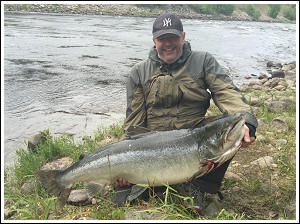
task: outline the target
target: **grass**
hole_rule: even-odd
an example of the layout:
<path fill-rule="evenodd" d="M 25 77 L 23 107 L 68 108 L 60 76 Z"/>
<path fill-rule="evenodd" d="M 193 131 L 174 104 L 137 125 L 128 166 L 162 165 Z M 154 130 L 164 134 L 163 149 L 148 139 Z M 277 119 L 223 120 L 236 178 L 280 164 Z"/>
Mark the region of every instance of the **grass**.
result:
<path fill-rule="evenodd" d="M 41 188 L 33 173 L 38 170 L 46 163 L 65 156 L 71 157 L 76 162 L 81 154 L 91 152 L 100 147 L 122 139 L 123 135 L 122 123 L 113 125 L 107 128 L 100 127 L 96 130 L 93 138 L 87 138 L 81 143 L 75 144 L 71 137 L 65 136 L 53 137 L 48 130 L 41 131 L 45 141 L 38 146 L 34 152 L 21 149 L 17 151 L 18 159 L 13 168 L 6 168 L 4 174 L 4 197 L 5 207 L 9 215 L 5 219 L 12 220 L 72 220 L 84 217 L 89 217 L 100 220 L 122 220 L 131 213 L 146 219 L 193 220 L 274 220 L 282 219 L 287 220 L 295 220 L 296 186 L 296 169 L 295 164 L 291 162 L 291 157 L 296 154 L 296 106 L 292 106 L 279 113 L 271 112 L 267 109 L 266 99 L 271 95 L 273 101 L 283 96 L 281 92 L 268 92 L 255 90 L 255 91 L 245 93 L 246 97 L 253 96 L 259 97 L 260 102 L 254 109 L 257 119 L 266 122 L 266 127 L 259 129 L 256 134 L 263 135 L 265 140 L 256 141 L 246 148 L 241 148 L 234 158 L 227 171 L 240 175 L 241 180 L 230 179 L 224 178 L 221 190 L 225 198 L 222 203 L 222 208 L 218 214 L 209 218 L 194 212 L 177 203 L 172 199 L 182 197 L 168 185 L 162 198 L 153 193 L 149 193 L 149 202 L 139 199 L 134 201 L 131 205 L 127 204 L 117 209 L 109 199 L 110 198 L 99 193 L 93 197 L 97 200 L 96 204 L 91 204 L 84 206 L 67 205 L 62 208 L 58 207 L 57 198 L 49 196 L 45 190 Z M 263 156 L 273 156 L 274 165 L 264 168 L 249 165 L 251 162 Z M 289 130 L 285 132 L 278 132 L 269 125 L 272 120 L 279 117 L 286 120 Z M 21 192 L 22 185 L 29 180 L 34 181 L 34 191 L 30 194 L 25 194 Z M 207 114 L 211 116 L 219 114 L 217 107 L 212 104 Z M 287 143 L 278 148 L 275 142 L 280 139 L 285 139 Z M 283 94 L 287 96 L 297 97 L 295 91 L 289 90 Z M 72 188 L 81 189 L 84 185 L 80 183 Z"/>

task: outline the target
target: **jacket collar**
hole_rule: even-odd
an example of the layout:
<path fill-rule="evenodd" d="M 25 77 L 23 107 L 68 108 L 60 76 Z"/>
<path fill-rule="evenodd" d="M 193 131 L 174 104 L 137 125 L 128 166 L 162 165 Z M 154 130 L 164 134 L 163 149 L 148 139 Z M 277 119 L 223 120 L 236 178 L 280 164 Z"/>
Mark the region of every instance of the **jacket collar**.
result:
<path fill-rule="evenodd" d="M 191 52 L 191 47 L 189 42 L 187 41 L 186 40 L 183 46 L 183 51 L 182 55 L 178 60 L 171 64 L 168 64 L 161 60 L 158 56 L 158 54 L 155 46 L 152 48 L 151 49 L 149 54 L 149 58 L 168 70 L 172 70 L 177 68 L 183 65 L 189 56 L 190 56 Z"/>

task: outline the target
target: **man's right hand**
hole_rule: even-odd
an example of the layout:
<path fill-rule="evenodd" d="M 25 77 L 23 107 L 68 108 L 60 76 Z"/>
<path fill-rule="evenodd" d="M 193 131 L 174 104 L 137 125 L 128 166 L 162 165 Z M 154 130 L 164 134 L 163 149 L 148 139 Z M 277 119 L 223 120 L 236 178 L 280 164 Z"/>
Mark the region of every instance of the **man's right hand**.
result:
<path fill-rule="evenodd" d="M 128 182 L 124 179 L 122 178 L 120 178 L 118 179 L 114 182 L 115 187 L 131 186 L 130 185 L 132 184 Z"/>

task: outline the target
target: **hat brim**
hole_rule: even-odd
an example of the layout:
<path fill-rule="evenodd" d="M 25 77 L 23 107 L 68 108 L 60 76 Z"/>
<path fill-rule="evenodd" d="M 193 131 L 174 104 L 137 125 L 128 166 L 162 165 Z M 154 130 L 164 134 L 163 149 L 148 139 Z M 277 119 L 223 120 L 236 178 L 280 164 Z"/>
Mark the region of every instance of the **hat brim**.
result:
<path fill-rule="evenodd" d="M 179 31 L 176 29 L 167 29 L 165 30 L 160 30 L 154 33 L 153 34 L 153 38 L 155 38 L 155 39 L 165 34 L 174 34 L 180 37 L 182 37 L 183 33 L 184 32 Z"/>

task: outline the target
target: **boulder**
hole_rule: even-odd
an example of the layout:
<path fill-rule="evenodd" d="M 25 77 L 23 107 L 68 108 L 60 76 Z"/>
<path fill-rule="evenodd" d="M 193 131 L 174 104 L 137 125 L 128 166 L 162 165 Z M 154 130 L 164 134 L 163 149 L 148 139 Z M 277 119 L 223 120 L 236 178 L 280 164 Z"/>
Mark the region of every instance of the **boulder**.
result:
<path fill-rule="evenodd" d="M 81 190 L 72 190 L 67 201 L 68 204 L 79 206 L 86 205 L 91 203 L 91 201 L 87 193 L 84 189 L 79 189 Z"/>
<path fill-rule="evenodd" d="M 285 76 L 285 72 L 281 70 L 276 70 L 272 72 L 272 78 L 278 77 L 279 78 L 284 78 Z"/>
<path fill-rule="evenodd" d="M 39 133 L 33 136 L 28 140 L 28 144 L 27 145 L 28 149 L 33 150 L 31 151 L 35 151 L 37 146 L 38 145 L 45 142 L 46 141 L 46 137 L 41 133 Z"/>

